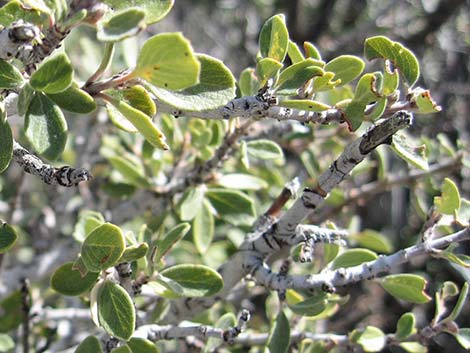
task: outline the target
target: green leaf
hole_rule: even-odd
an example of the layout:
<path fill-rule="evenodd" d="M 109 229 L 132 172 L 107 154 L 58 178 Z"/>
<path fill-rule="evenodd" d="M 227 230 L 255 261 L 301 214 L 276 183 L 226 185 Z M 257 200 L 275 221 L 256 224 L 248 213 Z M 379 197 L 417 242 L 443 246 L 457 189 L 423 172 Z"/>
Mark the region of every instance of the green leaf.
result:
<path fill-rule="evenodd" d="M 134 86 L 118 91 L 122 94 L 122 98 L 134 108 L 139 110 L 150 117 L 152 117 L 156 114 L 157 110 L 156 105 L 150 94 L 143 86 L 139 85 L 134 85 Z"/>
<path fill-rule="evenodd" d="M 193 52 L 190 42 L 180 33 L 164 33 L 155 35 L 145 42 L 139 54 L 136 67 L 133 72 L 133 76 L 139 77 L 158 87 L 163 87 L 172 90 L 180 90 L 199 83 L 200 64 Z"/>
<path fill-rule="evenodd" d="M 120 228 L 110 223 L 104 223 L 93 230 L 83 243 L 81 249 L 81 257 L 86 267 L 89 271 L 96 272 L 106 269 L 116 264 L 118 259 L 123 255 L 125 244 L 124 237 Z"/>
<path fill-rule="evenodd" d="M 314 44 L 311 43 L 307 41 L 303 45 L 305 53 L 307 57 L 312 58 L 318 60 L 322 60 L 321 55 L 319 51 Z"/>
<path fill-rule="evenodd" d="M 296 300 L 295 301 L 289 300 L 287 302 L 289 308 L 295 313 L 299 315 L 306 316 L 314 316 L 319 314 L 324 311 L 328 303 L 327 297 L 325 293 L 320 293 L 322 294 L 312 296 L 312 297 L 305 299 L 302 298 L 300 301 Z"/>
<path fill-rule="evenodd" d="M 360 246 L 371 250 L 377 252 L 389 254 L 393 251 L 393 247 L 389 239 L 378 232 L 370 229 L 367 229 L 361 232 L 351 235 L 351 239 L 357 241 Z"/>
<path fill-rule="evenodd" d="M 33 147 L 40 155 L 50 160 L 55 160 L 61 155 L 65 147 L 67 136 L 67 124 L 63 114 L 59 107 L 55 104 L 45 95 L 38 92 L 33 98 L 26 113 L 24 127 L 26 136 Z"/>
<path fill-rule="evenodd" d="M 434 197 L 434 204 L 436 207 L 437 211 L 443 214 L 447 214 L 452 215 L 460 208 L 461 202 L 460 194 L 457 186 L 450 178 L 445 178 L 442 185 L 441 190 L 441 195 L 439 198 L 438 196 Z"/>
<path fill-rule="evenodd" d="M 97 227 L 101 225 L 105 222 L 104 218 L 101 213 L 95 211 L 89 210 L 80 211 L 77 223 L 75 225 L 73 233 L 74 238 L 78 241 L 81 242 Z"/>
<path fill-rule="evenodd" d="M 425 145 L 416 146 L 412 146 L 406 137 L 402 134 L 395 134 L 392 138 L 392 142 L 391 146 L 397 155 L 409 164 L 422 170 L 428 170 L 429 166 L 425 152 Z"/>
<path fill-rule="evenodd" d="M 333 72 L 335 75 L 333 80 L 341 80 L 340 85 L 343 85 L 355 79 L 361 74 L 364 69 L 365 65 L 363 61 L 359 57 L 351 55 L 342 55 L 335 58 L 326 64 L 324 68 L 325 71 Z"/>
<path fill-rule="evenodd" d="M 12 338 L 8 335 L 4 334 L 0 334 L 0 352 L 8 352 L 14 348 L 15 347 L 15 343 Z"/>
<path fill-rule="evenodd" d="M 306 99 L 299 100 L 295 99 L 297 100 L 286 100 L 279 102 L 279 106 L 285 107 L 302 110 L 309 111 L 314 111 L 318 112 L 326 110 L 331 108 L 330 106 L 326 104 L 319 101 L 310 100 Z"/>
<path fill-rule="evenodd" d="M 259 37 L 259 46 L 262 57 L 266 57 L 274 59 L 280 62 L 283 62 L 287 52 L 289 41 L 289 34 L 285 22 L 285 17 L 281 13 L 268 19 L 263 25 Z"/>
<path fill-rule="evenodd" d="M 470 349 L 470 328 L 460 328 L 457 334 L 454 334 L 454 336 L 460 345 L 465 349 Z"/>
<path fill-rule="evenodd" d="M 50 94 L 53 94 L 61 92 L 67 89 L 72 84 L 73 78 L 73 67 L 68 57 L 63 53 L 57 53 L 42 63 L 38 70 L 33 73 L 30 80 L 30 84 L 35 90 Z"/>
<path fill-rule="evenodd" d="M 150 144 L 159 149 L 168 150 L 169 148 L 165 141 L 165 137 L 161 131 L 153 123 L 150 117 L 145 114 L 139 110 L 134 108 L 128 104 L 123 101 L 112 100 L 111 102 L 114 106 L 125 118 L 131 122 L 134 126 L 145 138 Z"/>
<path fill-rule="evenodd" d="M 394 66 L 398 68 L 403 75 L 409 86 L 413 86 L 418 79 L 420 74 L 419 64 L 414 54 L 408 49 L 399 43 L 395 42 L 384 36 L 375 36 L 377 37 L 372 37 L 365 40 L 365 45 L 364 49 L 365 57 L 369 60 L 380 58 L 386 59 L 392 62 Z"/>
<path fill-rule="evenodd" d="M 441 257 L 447 259 L 447 260 L 464 267 L 466 268 L 470 268 L 470 256 L 464 254 L 458 253 L 454 253 L 453 250 L 456 246 L 454 247 L 452 243 L 447 249 L 439 253 L 438 257 Z"/>
<path fill-rule="evenodd" d="M 323 62 L 309 58 L 299 62 L 298 62 L 288 67 L 281 72 L 275 87 L 276 94 L 283 95 L 297 95 L 299 89 L 302 85 L 313 77 L 318 76 L 324 76 Z"/>
<path fill-rule="evenodd" d="M 235 315 L 232 313 L 226 313 L 218 319 L 214 326 L 216 328 L 226 330 L 236 326 L 237 322 Z M 209 337 L 206 343 L 204 348 L 203 353 L 211 353 L 215 351 L 217 347 L 221 346 L 221 342 L 219 338 Z"/>
<path fill-rule="evenodd" d="M 406 351 L 410 353 L 427 353 L 428 351 L 427 347 L 424 346 L 417 342 L 402 342 L 398 345 Z"/>
<path fill-rule="evenodd" d="M 155 345 L 154 343 L 147 339 L 142 338 L 132 337 L 127 343 L 132 352 L 133 353 L 159 353 L 159 351 Z"/>
<path fill-rule="evenodd" d="M 223 105 L 235 97 L 235 80 L 229 69 L 219 60 L 207 55 L 199 54 L 196 56 L 200 63 L 200 67 L 199 82 L 195 85 L 178 92 L 174 92 L 160 87 L 149 87 L 149 90 L 160 100 L 176 108 L 191 111 L 198 111 L 214 109 Z"/>
<path fill-rule="evenodd" d="M 97 39 L 106 42 L 115 42 L 124 40 L 126 38 L 137 35 L 145 26 L 145 22 L 144 19 L 146 15 L 145 11 L 135 8 L 129 8 L 119 12 L 104 20 L 99 22 L 97 32 Z"/>
<path fill-rule="evenodd" d="M 106 110 L 109 118 L 114 125 L 118 128 L 124 131 L 132 133 L 135 133 L 139 131 L 131 122 L 112 105 L 110 104 L 106 104 Z"/>
<path fill-rule="evenodd" d="M 449 316 L 447 317 L 443 320 L 442 321 L 448 322 L 453 321 L 458 318 L 463 308 L 467 298 L 467 296 L 469 292 L 469 283 L 465 282 L 460 293 L 458 300 Z"/>
<path fill-rule="evenodd" d="M 164 276 L 176 282 L 182 289 L 182 296 L 189 297 L 201 297 L 214 295 L 223 288 L 223 280 L 219 273 L 206 266 L 190 264 L 183 264 L 170 267 L 160 272 L 162 276 Z"/>
<path fill-rule="evenodd" d="M 112 281 L 106 280 L 99 290 L 97 301 L 98 309 L 98 319 L 100 324 L 106 331 L 106 332 L 115 337 L 126 341 L 131 337 L 134 332 L 136 318 L 134 305 L 131 298 L 124 288 Z"/>
<path fill-rule="evenodd" d="M 174 0 L 103 0 L 102 2 L 109 5 L 114 9 L 119 11 L 131 7 L 137 7 L 143 10 L 146 15 L 145 20 L 148 25 L 155 23 L 159 21 L 165 17 L 171 9 L 174 3 Z"/>
<path fill-rule="evenodd" d="M 4 333 L 12 330 L 18 327 L 22 323 L 23 317 L 23 294 L 19 291 L 15 291 L 0 301 L 0 312 L 2 313 L 0 316 L 0 333 Z"/>
<path fill-rule="evenodd" d="M 74 113 L 82 114 L 86 114 L 90 113 L 95 110 L 97 106 L 95 100 L 88 93 L 84 91 L 79 88 L 77 83 L 74 82 L 65 90 L 59 93 L 53 94 L 47 94 L 48 97 L 61 108 Z"/>
<path fill-rule="evenodd" d="M 283 66 L 284 65 L 280 62 L 274 59 L 270 58 L 263 58 L 257 62 L 256 69 L 257 76 L 259 77 L 261 86 L 262 85 L 264 85 L 269 78 L 271 78 L 276 77 L 279 71 Z"/>
<path fill-rule="evenodd" d="M 242 96 L 248 96 L 256 94 L 260 87 L 261 86 L 256 75 L 255 70 L 256 69 L 251 68 L 247 68 L 241 72 L 238 82 L 238 85 Z"/>
<path fill-rule="evenodd" d="M 383 97 L 377 99 L 377 100 L 373 106 L 372 112 L 371 112 L 366 115 L 366 119 L 370 121 L 374 121 L 378 119 L 382 116 L 385 111 L 388 102 L 387 97 L 383 96 Z"/>
<path fill-rule="evenodd" d="M 257 158 L 266 160 L 277 159 L 283 157 L 283 153 L 281 147 L 273 141 L 264 139 L 258 139 L 260 140 L 249 141 L 247 144 L 247 151 L 250 156 Z"/>
<path fill-rule="evenodd" d="M 268 183 L 263 179 L 252 175 L 239 173 L 235 173 L 231 174 L 226 174 L 222 176 L 218 181 L 217 179 L 217 184 L 226 188 L 236 189 L 243 190 L 256 190 L 265 189 L 268 187 Z"/>
<path fill-rule="evenodd" d="M 15 89 L 19 87 L 24 83 L 24 79 L 21 73 L 18 69 L 8 62 L 0 58 L 0 89 Z"/>
<path fill-rule="evenodd" d="M 107 158 L 113 167 L 115 169 L 121 174 L 126 182 L 137 187 L 144 187 L 150 185 L 145 175 L 145 171 L 142 165 L 140 160 L 134 156 L 130 154 L 124 154 L 120 156 L 111 156 L 107 157 Z"/>
<path fill-rule="evenodd" d="M 379 328 L 371 326 L 367 326 L 362 332 L 357 331 L 353 332 L 354 341 L 358 344 L 361 345 L 365 352 L 377 352 L 381 351 L 384 347 L 386 342 L 386 338 L 385 335 Z"/>
<path fill-rule="evenodd" d="M 204 196 L 204 191 L 202 187 L 195 187 L 185 191 L 177 207 L 178 212 L 181 220 L 185 221 L 189 221 L 193 219 L 199 211 L 202 205 Z"/>
<path fill-rule="evenodd" d="M 287 353 L 290 345 L 290 325 L 288 320 L 283 311 L 281 310 L 275 320 L 271 328 L 271 329 L 267 344 L 270 353 Z"/>
<path fill-rule="evenodd" d="M 220 216 L 226 221 L 234 225 L 251 225 L 255 219 L 255 211 L 252 199 L 240 191 L 223 189 L 210 189 L 206 192 L 206 196 L 210 201 L 212 205 Z"/>
<path fill-rule="evenodd" d="M 390 294 L 396 298 L 417 304 L 422 304 L 427 302 L 432 299 L 426 294 L 425 289 L 427 281 L 422 277 L 417 275 L 411 274 L 399 274 L 397 275 L 391 275 L 387 276 L 382 280 L 381 284 L 384 289 Z"/>
<path fill-rule="evenodd" d="M 45 18 L 48 18 L 49 13 L 48 9 L 44 6 L 39 8 L 36 6 L 24 6 L 23 1 L 15 0 L 9 0 L 4 6 L 0 7 L 0 25 L 7 26 L 18 20 L 22 20 L 27 23 L 33 23 L 31 24 L 41 25 L 45 24 Z"/>
<path fill-rule="evenodd" d="M 214 234 L 214 218 L 212 212 L 210 203 L 206 200 L 203 200 L 201 207 L 200 205 L 193 221 L 193 225 L 192 229 L 194 241 L 196 247 L 200 254 L 204 256 L 204 255 L 212 242 Z"/>
<path fill-rule="evenodd" d="M 99 339 L 94 336 L 89 336 L 83 340 L 80 344 L 75 351 L 75 353 L 91 353 L 89 352 L 98 353 L 103 353 L 102 348 Z"/>
<path fill-rule="evenodd" d="M 416 322 L 414 314 L 410 312 L 403 314 L 400 318 L 397 323 L 397 327 L 395 335 L 395 338 L 399 340 L 403 340 L 416 333 Z"/>
<path fill-rule="evenodd" d="M 0 173 L 2 173 L 8 166 L 12 158 L 13 152 L 13 137 L 11 128 L 6 117 L 4 105 L 1 101 L 0 104 Z"/>
<path fill-rule="evenodd" d="M 34 90 L 28 82 L 26 83 L 25 83 L 23 87 L 19 93 L 17 105 L 18 115 L 23 117 L 26 113 L 32 100 L 35 95 L 35 91 Z"/>
<path fill-rule="evenodd" d="M 399 83 L 399 75 L 398 70 L 395 70 L 392 66 L 390 62 L 391 61 L 386 60 L 385 62 L 385 66 L 383 83 L 382 94 L 386 96 L 387 96 L 395 92 L 395 91 L 398 87 Z"/>
<path fill-rule="evenodd" d="M 171 248 L 180 240 L 186 235 L 190 228 L 190 224 L 186 223 L 181 223 L 174 227 L 160 239 L 156 243 L 157 251 L 155 257 L 155 262 L 158 263 L 161 258 L 166 255 Z"/>
<path fill-rule="evenodd" d="M 376 253 L 370 250 L 366 249 L 354 248 L 356 249 L 349 249 L 344 252 L 335 258 L 332 264 L 332 269 L 351 267 L 361 264 L 365 262 L 372 261 L 378 258 Z"/>
<path fill-rule="evenodd" d="M 135 261 L 146 256 L 148 252 L 149 248 L 149 247 L 147 243 L 139 243 L 141 244 L 137 244 L 126 247 L 122 255 L 118 261 L 118 263 L 129 262 Z"/>
<path fill-rule="evenodd" d="M 13 227 L 7 223 L 6 223 L 1 220 L 0 221 L 0 254 L 4 253 L 10 249 L 16 242 L 18 237 L 17 233 Z"/>
<path fill-rule="evenodd" d="M 94 272 L 88 272 L 83 278 L 79 271 L 72 269 L 74 262 L 69 262 L 62 265 L 55 270 L 51 278 L 51 287 L 57 292 L 64 295 L 69 296 L 77 296 L 81 294 L 90 290 L 96 282 L 100 273 Z"/>
<path fill-rule="evenodd" d="M 292 63 L 294 64 L 298 62 L 303 61 L 305 58 L 297 44 L 291 40 L 289 40 L 288 51 L 288 55 Z"/>
<path fill-rule="evenodd" d="M 416 106 L 418 109 L 417 113 L 422 114 L 428 114 L 442 111 L 442 107 L 437 104 L 432 98 L 429 90 L 425 90 L 420 88 L 415 88 L 407 98 L 412 106 Z"/>

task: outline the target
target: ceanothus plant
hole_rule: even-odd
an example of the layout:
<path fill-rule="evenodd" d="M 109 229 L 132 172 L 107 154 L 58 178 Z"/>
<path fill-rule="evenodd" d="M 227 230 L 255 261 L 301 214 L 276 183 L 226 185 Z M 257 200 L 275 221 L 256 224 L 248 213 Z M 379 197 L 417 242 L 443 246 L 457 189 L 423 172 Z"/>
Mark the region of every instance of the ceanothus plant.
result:
<path fill-rule="evenodd" d="M 364 40 L 364 56 L 376 71 L 364 73 L 365 61 L 354 55 L 340 55 L 326 62 L 315 45 L 306 41 L 301 48 L 290 39 L 283 14 L 270 17 L 260 29 L 256 65 L 242 71 L 238 80 L 219 59 L 195 52 L 183 33 L 144 34 L 169 13 L 174 1 L 144 0 L 129 1 L 115 0 L 12 0 L 0 8 L 0 170 L 4 186 L 14 182 L 11 175 L 29 173 L 32 186 L 46 194 L 29 207 L 45 207 L 58 217 L 49 247 L 25 265 L 19 253 L 28 246 L 28 234 L 41 234 L 41 227 L 29 227 L 12 209 L 4 213 L 0 233 L 0 260 L 8 264 L 0 275 L 9 287 L 0 287 L 0 352 L 88 352 L 143 353 L 188 351 L 190 346 L 204 352 L 345 352 L 353 349 L 373 353 L 392 346 L 411 353 L 427 352 L 427 344 L 440 333 L 450 333 L 465 348 L 470 349 L 470 328 L 459 327 L 457 320 L 466 302 L 469 285 L 430 279 L 411 260 L 424 257 L 452 263 L 463 273 L 470 263 L 459 244 L 470 239 L 469 219 L 470 202 L 460 196 L 456 181 L 438 175 L 461 170 L 463 153 L 442 137 L 436 141 L 404 132 L 415 120 L 441 109 L 426 89 L 416 86 L 421 72 L 415 55 L 401 44 L 381 35 Z M 401 249 L 379 231 L 362 228 L 354 205 L 396 185 L 409 185 L 422 230 Z M 406 305 L 393 333 L 372 325 L 354 327 L 348 332 L 330 332 L 327 324 L 366 294 L 365 288 L 379 284 L 383 293 Z M 82 38 L 92 38 L 103 53 L 93 72 L 93 53 L 75 54 Z M 418 319 L 413 311 L 434 299 L 436 312 L 430 323 Z M 409 165 L 406 175 L 394 173 L 388 162 L 400 158 Z M 67 321 L 73 334 L 64 334 L 52 323 Z M 80 194 L 64 193 L 61 187 L 75 187 Z M 3 190 L 2 197 L 19 207 Z M 361 290 L 347 290 L 362 282 Z M 39 271 L 47 259 L 48 271 Z M 135 58 L 128 48 L 138 48 Z"/>

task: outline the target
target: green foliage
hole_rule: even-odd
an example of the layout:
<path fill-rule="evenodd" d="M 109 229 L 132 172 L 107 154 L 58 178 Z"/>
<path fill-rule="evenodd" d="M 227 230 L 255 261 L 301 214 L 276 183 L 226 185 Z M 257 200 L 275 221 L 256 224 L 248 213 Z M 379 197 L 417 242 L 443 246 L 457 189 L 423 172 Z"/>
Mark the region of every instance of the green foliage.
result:
<path fill-rule="evenodd" d="M 118 11 L 121 10 L 126 9 L 130 6 L 134 6 L 144 11 L 145 15 L 145 22 L 149 25 L 157 22 L 164 18 L 168 13 L 171 9 L 174 3 L 174 0 L 133 0 L 129 1 L 123 0 L 104 0 L 103 2 L 109 5 L 114 9 Z"/>
<path fill-rule="evenodd" d="M 97 35 L 98 40 L 108 42 L 114 42 L 121 41 L 126 38 L 134 36 L 142 30 L 145 25 L 144 19 L 146 15 L 144 11 L 137 8 L 130 8 L 114 14 L 112 17 L 101 22 L 98 28 Z"/>
<path fill-rule="evenodd" d="M 23 77 L 18 69 L 14 66 L 4 60 L 0 59 L 0 89 L 13 89 L 17 88 L 22 85 L 24 81 Z"/>
<path fill-rule="evenodd" d="M 0 173 L 2 173 L 9 165 L 12 158 L 13 150 L 13 137 L 12 133 L 11 128 L 6 117 L 3 104 L 0 102 Z"/>
<path fill-rule="evenodd" d="M 0 301 L 0 309 L 2 310 L 2 314 L 0 317 L 0 333 L 5 333 L 17 328 L 22 322 L 23 318 L 23 297 L 20 291 L 14 291 L 6 297 Z"/>
<path fill-rule="evenodd" d="M 94 336 L 89 336 L 83 340 L 80 344 L 75 351 L 75 353 L 90 353 L 88 352 L 102 353 L 103 351 L 99 339 Z"/>
<path fill-rule="evenodd" d="M 9 250 L 16 242 L 18 237 L 17 233 L 13 227 L 7 223 L 4 223 L 4 222 L 0 220 L 0 254 L 1 254 Z"/>
<path fill-rule="evenodd" d="M 358 248 L 356 249 L 349 249 L 344 252 L 335 258 L 332 264 L 332 268 L 335 269 L 343 267 L 350 267 L 358 265 L 365 262 L 372 261 L 377 259 L 377 254 L 371 250 Z"/>
<path fill-rule="evenodd" d="M 403 340 L 416 333 L 417 330 L 415 326 L 416 326 L 415 317 L 413 313 L 404 313 L 400 318 L 397 323 L 397 327 L 395 335 L 396 339 L 401 340 Z"/>
<path fill-rule="evenodd" d="M 442 187 L 442 193 L 440 197 L 436 196 L 434 199 L 434 203 L 438 212 L 445 214 L 450 214 L 451 216 L 454 212 L 460 208 L 461 202 L 459 191 L 455 183 L 449 178 L 445 178 Z"/>
<path fill-rule="evenodd" d="M 68 88 L 61 92 L 53 94 L 47 94 L 48 99 L 49 98 L 56 104 L 61 108 L 70 112 L 81 114 L 87 114 L 93 112 L 97 106 L 95 101 L 88 93 L 83 90 L 79 88 L 77 83 L 73 82 Z"/>
<path fill-rule="evenodd" d="M 56 269 L 51 278 L 51 282 L 50 284 L 53 289 L 59 293 L 69 296 L 77 296 L 81 294 L 90 290 L 96 282 L 98 278 L 99 273 L 95 272 L 89 272 L 83 277 L 78 270 L 73 269 L 74 262 L 69 262 L 62 265 Z"/>
<path fill-rule="evenodd" d="M 423 277 L 417 275 L 411 274 L 398 274 L 396 275 L 389 275 L 384 278 L 381 282 L 382 287 L 390 294 L 396 298 L 418 304 L 425 303 L 432 299 L 425 293 L 426 281 Z"/>
<path fill-rule="evenodd" d="M 265 22 L 261 30 L 259 37 L 259 44 L 261 55 L 266 58 L 271 58 L 279 62 L 283 62 L 286 55 L 289 43 L 289 34 L 285 23 L 285 19 L 283 15 L 275 15 Z"/>
<path fill-rule="evenodd" d="M 367 326 L 364 330 L 358 331 L 357 330 L 351 333 L 351 340 L 356 343 L 362 346 L 363 350 L 366 352 L 380 352 L 384 347 L 386 342 L 386 338 L 384 333 L 378 328 L 373 326 Z"/>
<path fill-rule="evenodd" d="M 31 84 L 32 88 L 38 91 L 50 94 L 54 94 L 59 93 L 67 89 L 72 84 L 73 76 L 73 67 L 68 57 L 63 53 L 58 53 L 46 60 L 33 74 L 29 82 Z"/>
<path fill-rule="evenodd" d="M 290 327 L 289 322 L 284 312 L 281 310 L 272 325 L 267 345 L 271 353 L 287 353 L 289 348 L 290 342 Z"/>
<path fill-rule="evenodd" d="M 13 339 L 8 335 L 4 334 L 0 334 L 0 352 L 8 352 L 14 348 L 15 347 L 15 343 Z"/>

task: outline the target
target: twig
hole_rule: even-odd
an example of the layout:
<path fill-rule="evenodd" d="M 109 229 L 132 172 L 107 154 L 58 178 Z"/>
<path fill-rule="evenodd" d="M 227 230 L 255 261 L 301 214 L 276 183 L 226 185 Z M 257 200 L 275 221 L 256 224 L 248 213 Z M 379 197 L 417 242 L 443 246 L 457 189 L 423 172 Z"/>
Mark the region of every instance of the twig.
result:
<path fill-rule="evenodd" d="M 46 164 L 36 156 L 31 153 L 15 141 L 13 148 L 13 160 L 20 165 L 25 172 L 37 176 L 45 183 L 51 185 L 58 185 L 66 187 L 76 186 L 81 182 L 91 180 L 92 176 L 88 170 L 81 168 L 76 169 L 69 166 L 63 166 L 59 168 Z"/>

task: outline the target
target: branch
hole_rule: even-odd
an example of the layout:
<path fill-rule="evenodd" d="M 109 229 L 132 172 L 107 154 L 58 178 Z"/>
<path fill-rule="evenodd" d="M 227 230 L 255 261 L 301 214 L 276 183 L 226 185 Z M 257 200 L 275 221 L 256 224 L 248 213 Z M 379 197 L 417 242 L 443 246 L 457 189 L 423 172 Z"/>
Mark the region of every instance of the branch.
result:
<path fill-rule="evenodd" d="M 36 156 L 31 153 L 15 141 L 13 148 L 13 160 L 20 165 L 25 172 L 37 176 L 45 183 L 51 185 L 58 185 L 66 187 L 76 186 L 81 182 L 91 180 L 92 176 L 88 170 L 81 168 L 76 169 L 69 166 L 63 166 L 59 168 L 46 164 Z"/>
<path fill-rule="evenodd" d="M 24 56 L 28 53 L 32 52 L 33 48 L 32 41 L 40 39 L 40 31 L 38 27 L 20 20 L 20 21 L 14 23 L 7 27 L 3 28 L 0 32 L 0 59 L 8 60 L 14 57 L 19 58 Z"/>

